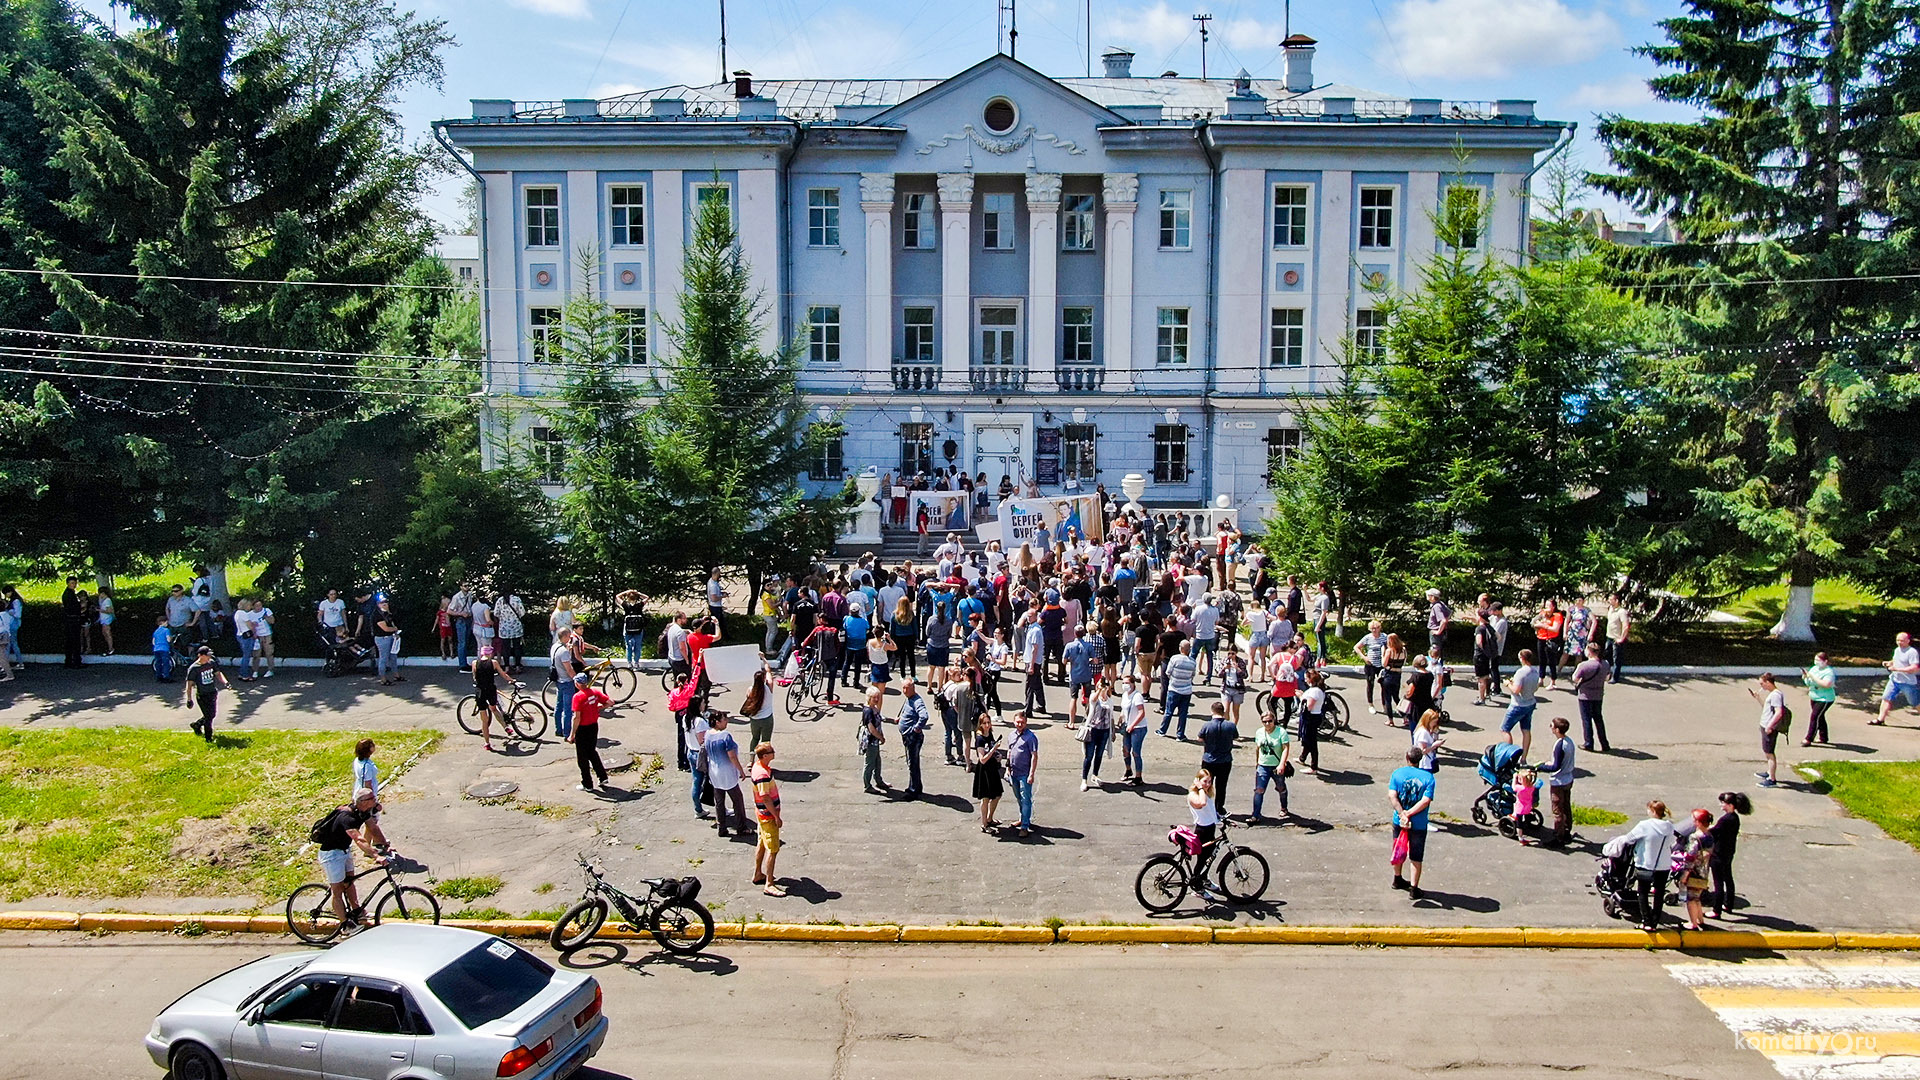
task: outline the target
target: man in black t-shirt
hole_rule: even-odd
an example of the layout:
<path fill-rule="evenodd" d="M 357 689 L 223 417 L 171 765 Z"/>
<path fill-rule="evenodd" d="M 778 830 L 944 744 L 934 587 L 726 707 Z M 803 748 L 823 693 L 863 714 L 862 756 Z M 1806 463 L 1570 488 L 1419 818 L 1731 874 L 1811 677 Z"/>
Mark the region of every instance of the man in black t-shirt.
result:
<path fill-rule="evenodd" d="M 364 826 L 376 811 L 377 801 L 374 791 L 363 787 L 356 791 L 352 803 L 338 808 L 312 831 L 311 838 L 319 844 L 318 860 L 331 894 L 331 902 L 334 913 L 349 934 L 358 930 L 362 915 L 353 878 L 352 848 L 357 846 L 370 858 L 380 861 L 380 857 L 365 835 Z"/>

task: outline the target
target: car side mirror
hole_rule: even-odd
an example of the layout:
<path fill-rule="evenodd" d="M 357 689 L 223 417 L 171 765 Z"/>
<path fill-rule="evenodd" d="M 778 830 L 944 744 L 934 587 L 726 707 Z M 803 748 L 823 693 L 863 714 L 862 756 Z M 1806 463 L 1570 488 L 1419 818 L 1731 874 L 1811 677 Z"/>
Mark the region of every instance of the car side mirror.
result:
<path fill-rule="evenodd" d="M 254 1026 L 260 1024 L 263 1018 L 264 1006 L 258 1005 L 249 1010 L 245 1018 L 245 1023 L 249 1026 Z"/>

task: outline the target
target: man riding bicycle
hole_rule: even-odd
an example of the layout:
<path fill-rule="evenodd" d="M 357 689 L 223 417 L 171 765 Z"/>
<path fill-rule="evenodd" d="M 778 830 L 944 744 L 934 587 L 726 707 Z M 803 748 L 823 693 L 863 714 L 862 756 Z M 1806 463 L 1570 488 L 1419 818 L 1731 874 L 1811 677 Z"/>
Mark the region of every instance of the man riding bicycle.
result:
<path fill-rule="evenodd" d="M 375 793 L 370 787 L 357 788 L 351 804 L 340 807 L 314 827 L 310 837 L 320 845 L 318 860 L 330 892 L 332 908 L 344 931 L 350 934 L 361 928 L 362 911 L 358 901 L 353 875 L 352 848 L 356 846 L 377 863 L 384 861 L 366 834 L 366 824 L 376 811 L 377 803 Z"/>

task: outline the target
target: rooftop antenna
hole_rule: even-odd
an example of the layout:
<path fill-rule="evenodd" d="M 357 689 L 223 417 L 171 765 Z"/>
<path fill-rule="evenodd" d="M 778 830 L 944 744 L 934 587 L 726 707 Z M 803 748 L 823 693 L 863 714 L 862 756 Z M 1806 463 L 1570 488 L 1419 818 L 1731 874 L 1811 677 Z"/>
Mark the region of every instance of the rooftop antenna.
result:
<path fill-rule="evenodd" d="M 725 0 L 718 0 L 719 16 L 719 43 L 720 73 L 719 82 L 724 83 L 728 81 L 729 75 L 729 67 L 727 59 L 727 45 Z"/>
<path fill-rule="evenodd" d="M 1199 24 L 1202 46 L 1201 67 L 1202 71 L 1201 76 L 1203 80 L 1207 77 L 1207 47 L 1209 36 L 1209 24 L 1213 16 L 1209 13 L 1201 13 L 1192 15 L 1192 20 Z"/>
<path fill-rule="evenodd" d="M 1291 0 L 1283 0 L 1283 40 L 1287 37 L 1291 36 L 1290 22 L 1291 4 Z"/>
<path fill-rule="evenodd" d="M 1086 77 L 1091 78 L 1091 0 L 1085 0 L 1085 27 L 1086 31 L 1085 46 Z"/>

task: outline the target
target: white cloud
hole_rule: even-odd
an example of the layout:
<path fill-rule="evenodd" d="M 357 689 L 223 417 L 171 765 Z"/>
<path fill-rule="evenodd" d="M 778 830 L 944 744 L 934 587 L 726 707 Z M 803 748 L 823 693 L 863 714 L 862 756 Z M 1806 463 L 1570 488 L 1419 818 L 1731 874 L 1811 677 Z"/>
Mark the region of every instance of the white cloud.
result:
<path fill-rule="evenodd" d="M 1401 59 L 1409 76 L 1447 76 L 1457 79 L 1500 77 L 1519 69 L 1538 69 L 1588 61 L 1617 39 L 1618 28 L 1610 16 L 1597 10 L 1577 11 L 1560 0 L 1403 0 L 1392 12 L 1391 23 Z"/>
<path fill-rule="evenodd" d="M 591 17 L 588 0 L 507 0 L 513 6 L 523 8 L 540 14 L 573 19 L 587 19 Z"/>
<path fill-rule="evenodd" d="M 1628 75 L 1579 86 L 1568 98 L 1572 104 L 1598 111 L 1617 112 L 1649 106 L 1656 102 L 1643 76 Z"/>

